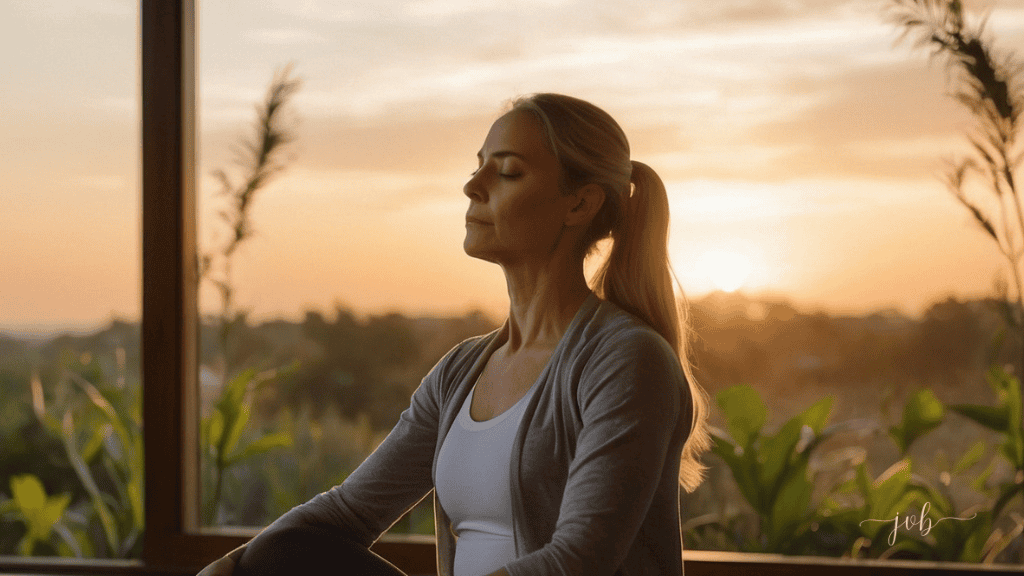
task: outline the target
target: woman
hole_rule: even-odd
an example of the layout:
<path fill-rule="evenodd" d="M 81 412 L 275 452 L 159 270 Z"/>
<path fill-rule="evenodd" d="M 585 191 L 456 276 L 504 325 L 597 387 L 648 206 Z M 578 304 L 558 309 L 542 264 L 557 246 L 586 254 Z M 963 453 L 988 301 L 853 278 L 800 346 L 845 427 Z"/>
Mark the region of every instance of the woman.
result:
<path fill-rule="evenodd" d="M 538 94 L 517 100 L 493 125 L 478 155 L 479 166 L 463 189 L 469 199 L 464 250 L 471 256 L 500 264 L 505 274 L 510 300 L 510 316 L 499 330 L 463 342 L 443 357 L 424 379 L 389 436 L 343 484 L 286 513 L 244 547 L 206 568 L 205 574 L 231 573 L 260 574 L 322 568 L 348 573 L 401 574 L 366 548 L 433 488 L 439 574 L 459 576 L 590 575 L 609 574 L 680 575 L 682 571 L 678 499 L 680 485 L 689 492 L 700 484 L 705 468 L 697 458 L 711 444 L 706 429 L 706 398 L 691 376 L 667 257 L 668 201 L 661 179 L 646 165 L 630 160 L 627 138 L 609 114 L 582 100 L 555 94 Z M 612 240 L 610 254 L 589 288 L 584 273 L 584 259 L 609 235 Z"/>

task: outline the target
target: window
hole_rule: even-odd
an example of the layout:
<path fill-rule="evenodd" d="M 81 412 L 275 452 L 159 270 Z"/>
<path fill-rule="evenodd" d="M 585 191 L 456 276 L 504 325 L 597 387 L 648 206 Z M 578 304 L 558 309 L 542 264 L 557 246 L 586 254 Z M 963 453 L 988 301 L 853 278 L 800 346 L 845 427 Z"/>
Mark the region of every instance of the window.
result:
<path fill-rule="evenodd" d="M 139 558 L 144 527 L 139 322 L 141 309 L 138 56 L 138 7 L 130 3 L 9 2 L 0 7 L 0 26 L 5 44 L 5 101 L 2 115 L 4 174 L 0 194 L 0 414 L 0 555 L 100 558 Z"/>
<path fill-rule="evenodd" d="M 196 73 L 194 44 L 195 7 L 192 2 L 153 2 L 142 4 L 143 148 L 143 374 L 146 384 L 144 406 L 147 487 L 146 494 L 147 529 L 141 563 L 116 568 L 125 572 L 191 573 L 201 564 L 247 539 L 243 533 L 201 528 L 198 441 L 198 401 L 196 384 L 199 353 L 197 332 L 195 190 L 195 119 L 194 92 Z M 867 561 L 852 564 L 829 559 L 686 551 L 688 574 L 735 573 L 789 574 L 826 568 L 833 572 L 855 574 L 891 574 L 913 572 L 966 573 L 977 569 L 944 564 Z M 381 552 L 412 573 L 433 568 L 433 546 L 395 538 L 381 544 Z M 55 565 L 9 563 L 0 567 L 20 572 L 53 570 Z M 71 568 L 84 572 L 112 571 L 107 566 L 77 565 Z"/>

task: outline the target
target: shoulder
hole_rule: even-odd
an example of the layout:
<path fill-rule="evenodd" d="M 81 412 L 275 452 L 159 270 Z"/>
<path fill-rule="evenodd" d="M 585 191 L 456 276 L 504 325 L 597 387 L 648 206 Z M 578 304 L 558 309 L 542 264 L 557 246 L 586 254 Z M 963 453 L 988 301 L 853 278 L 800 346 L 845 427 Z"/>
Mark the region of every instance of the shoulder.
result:
<path fill-rule="evenodd" d="M 572 351 L 572 361 L 579 376 L 579 399 L 584 403 L 599 396 L 619 396 L 624 394 L 646 398 L 652 401 L 663 401 L 678 397 L 679 391 L 685 387 L 686 379 L 677 353 L 663 337 L 646 323 L 609 302 L 603 301 L 581 329 Z"/>
<path fill-rule="evenodd" d="M 680 365 L 677 353 L 667 341 L 648 324 L 610 302 L 602 301 L 582 329 L 576 349 L 590 361 L 606 359 L 620 362 L 633 363 L 645 360 L 656 360 L 667 365 Z"/>

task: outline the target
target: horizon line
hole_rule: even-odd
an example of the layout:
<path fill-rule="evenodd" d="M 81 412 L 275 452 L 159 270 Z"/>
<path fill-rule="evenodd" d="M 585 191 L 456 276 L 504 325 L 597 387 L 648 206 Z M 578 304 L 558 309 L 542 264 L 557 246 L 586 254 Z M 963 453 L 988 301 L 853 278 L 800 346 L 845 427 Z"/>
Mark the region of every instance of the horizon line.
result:
<path fill-rule="evenodd" d="M 739 289 L 734 291 L 713 290 L 695 295 L 687 295 L 686 299 L 691 305 L 712 298 L 732 298 L 748 301 L 752 304 L 772 304 L 789 306 L 801 314 L 825 313 L 835 317 L 867 317 L 878 314 L 895 314 L 914 321 L 921 321 L 925 310 L 933 305 L 953 299 L 960 302 L 977 302 L 992 299 L 994 295 L 973 295 L 956 294 L 951 291 L 935 298 L 918 313 L 908 312 L 905 306 L 876 306 L 855 312 L 813 302 L 799 302 L 782 293 L 765 290 L 756 292 Z M 111 313 L 107 318 L 99 320 L 25 324 L 0 324 L 0 337 L 31 341 L 51 340 L 63 336 L 85 337 L 103 331 L 116 322 L 140 324 L 141 316 L 134 317 L 118 313 Z M 282 321 L 295 323 L 302 321 L 302 316 L 307 312 L 316 312 L 328 315 L 339 309 L 348 311 L 361 320 L 398 313 L 411 319 L 447 318 L 461 317 L 479 313 L 498 323 L 507 315 L 503 314 L 498 317 L 480 306 L 469 306 L 457 311 L 405 310 L 395 307 L 372 310 L 358 310 L 352 306 L 343 305 L 320 310 L 309 307 L 295 316 L 279 313 L 254 314 L 249 317 L 253 325 Z M 200 314 L 204 321 L 216 317 L 216 313 Z"/>

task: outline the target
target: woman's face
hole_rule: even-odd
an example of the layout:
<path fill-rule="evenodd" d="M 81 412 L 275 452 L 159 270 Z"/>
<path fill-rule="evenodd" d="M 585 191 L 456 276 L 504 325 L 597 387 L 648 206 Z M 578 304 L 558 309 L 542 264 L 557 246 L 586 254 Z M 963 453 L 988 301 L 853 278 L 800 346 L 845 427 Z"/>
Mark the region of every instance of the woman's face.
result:
<path fill-rule="evenodd" d="M 463 189 L 470 201 L 466 217 L 466 233 L 464 248 L 468 255 L 501 264 L 512 264 L 532 258 L 548 258 L 560 237 L 564 219 L 573 199 L 560 193 L 560 167 L 544 136 L 540 122 L 531 112 L 513 111 L 498 119 L 492 126 L 478 155 L 479 166 Z"/>

